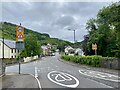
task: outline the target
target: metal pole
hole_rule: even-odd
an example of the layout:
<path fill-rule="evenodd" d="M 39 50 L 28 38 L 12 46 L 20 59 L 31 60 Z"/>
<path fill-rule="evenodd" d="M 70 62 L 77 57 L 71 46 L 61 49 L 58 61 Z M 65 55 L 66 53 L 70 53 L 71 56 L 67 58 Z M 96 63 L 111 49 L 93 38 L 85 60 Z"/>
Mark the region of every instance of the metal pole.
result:
<path fill-rule="evenodd" d="M 97 50 L 95 48 L 95 55 L 97 55 Z"/>
<path fill-rule="evenodd" d="M 5 66 L 3 66 L 4 64 L 4 31 L 2 27 L 2 35 L 3 43 L 2 47 L 3 45 L 2 50 L 2 57 L 3 55 L 2 62 L 2 74 L 4 74 L 4 72 Z M 4 22 L 3 23 L 4 25 Z"/>
<path fill-rule="evenodd" d="M 20 75 L 21 66 L 20 61 L 20 57 L 19 59 L 19 73 Z M 20 25 L 21 27 L 21 22 Z"/>
<path fill-rule="evenodd" d="M 3 60 L 4 58 L 4 31 L 2 27 L 2 33 L 3 45 L 3 49 L 2 47 L 3 51 Z"/>
<path fill-rule="evenodd" d="M 74 31 L 74 44 L 75 42 L 75 29 Z"/>
<path fill-rule="evenodd" d="M 20 73 L 20 58 L 19 60 L 19 75 Z"/>
<path fill-rule="evenodd" d="M 68 29 L 68 30 L 73 31 L 74 31 L 74 48 L 75 46 L 75 30 Z"/>

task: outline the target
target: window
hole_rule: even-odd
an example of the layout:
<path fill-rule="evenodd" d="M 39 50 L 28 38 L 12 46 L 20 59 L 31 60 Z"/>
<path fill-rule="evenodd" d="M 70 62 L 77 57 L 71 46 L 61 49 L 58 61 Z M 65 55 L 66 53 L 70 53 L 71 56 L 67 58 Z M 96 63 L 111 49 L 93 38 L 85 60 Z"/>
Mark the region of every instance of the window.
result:
<path fill-rule="evenodd" d="M 13 53 L 13 49 L 11 49 L 11 53 Z"/>
<path fill-rule="evenodd" d="M 16 50 L 15 48 L 15 52 L 16 54 Z"/>
<path fill-rule="evenodd" d="M 13 56 L 10 57 L 13 58 Z"/>

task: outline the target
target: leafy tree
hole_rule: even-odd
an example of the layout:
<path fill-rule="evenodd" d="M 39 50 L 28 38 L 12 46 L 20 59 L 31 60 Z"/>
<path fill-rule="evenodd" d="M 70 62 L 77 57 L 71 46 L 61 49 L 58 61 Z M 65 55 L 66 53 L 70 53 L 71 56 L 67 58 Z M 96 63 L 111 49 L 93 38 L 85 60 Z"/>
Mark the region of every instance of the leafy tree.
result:
<path fill-rule="evenodd" d="M 31 56 L 40 55 L 41 51 L 41 47 L 36 36 L 33 34 L 28 34 L 25 39 L 25 50 L 27 54 L 27 56 Z"/>
<path fill-rule="evenodd" d="M 120 21 L 120 15 L 118 13 L 120 10 L 120 5 L 119 3 L 115 3 L 111 5 L 110 5 L 107 7 L 105 7 L 98 12 L 97 17 L 96 19 L 90 19 L 87 23 L 87 27 L 86 27 L 89 31 L 89 41 L 87 42 L 87 46 L 90 51 L 90 53 L 94 52 L 91 50 L 92 43 L 97 43 L 98 47 L 98 54 L 104 56 L 111 56 L 111 57 L 115 56 L 120 57 L 120 22 L 118 22 L 118 20 Z"/>

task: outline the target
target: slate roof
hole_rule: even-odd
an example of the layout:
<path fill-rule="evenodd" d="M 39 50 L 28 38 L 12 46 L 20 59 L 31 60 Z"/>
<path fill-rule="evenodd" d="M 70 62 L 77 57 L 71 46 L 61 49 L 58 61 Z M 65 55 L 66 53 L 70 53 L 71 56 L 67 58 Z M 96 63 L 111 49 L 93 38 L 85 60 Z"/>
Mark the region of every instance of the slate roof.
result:
<path fill-rule="evenodd" d="M 4 39 L 5 46 L 6 44 L 9 48 L 14 49 L 16 48 L 16 41 L 10 40 L 8 40 Z M 0 37 L 0 41 L 3 41 L 2 37 L 1 39 Z"/>

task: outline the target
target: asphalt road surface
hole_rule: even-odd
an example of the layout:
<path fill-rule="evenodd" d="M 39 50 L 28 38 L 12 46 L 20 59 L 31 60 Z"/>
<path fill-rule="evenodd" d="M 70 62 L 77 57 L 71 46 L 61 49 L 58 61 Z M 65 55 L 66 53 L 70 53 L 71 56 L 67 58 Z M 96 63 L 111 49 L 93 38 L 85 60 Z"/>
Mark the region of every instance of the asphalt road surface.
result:
<path fill-rule="evenodd" d="M 95 72 L 93 70 L 93 74 L 91 74 L 92 72 L 91 70 L 88 74 L 88 71 L 85 71 L 85 69 L 78 67 L 62 62 L 59 59 L 58 61 L 59 55 L 59 54 L 54 55 L 56 56 L 50 56 L 41 58 L 41 59 L 34 62 L 32 62 L 24 64 L 21 65 L 21 73 L 29 73 L 35 75 L 39 80 L 42 88 L 113 88 L 113 87 L 102 83 L 88 77 L 91 77 L 87 74 L 93 75 L 93 77 Z M 18 65 L 13 65 L 15 66 L 11 66 L 7 67 L 6 72 L 6 73 L 11 72 L 18 72 Z M 97 75 L 94 75 L 96 76 L 91 78 L 101 79 L 104 79 L 106 75 L 100 74 L 102 73 L 97 72 L 98 75 L 102 77 L 103 78 L 97 78 Z M 112 76 L 111 75 L 110 81 L 111 79 L 112 77 L 113 81 L 117 82 L 117 81 L 116 77 Z M 107 80 L 108 81 L 109 83 L 109 80 Z"/>

